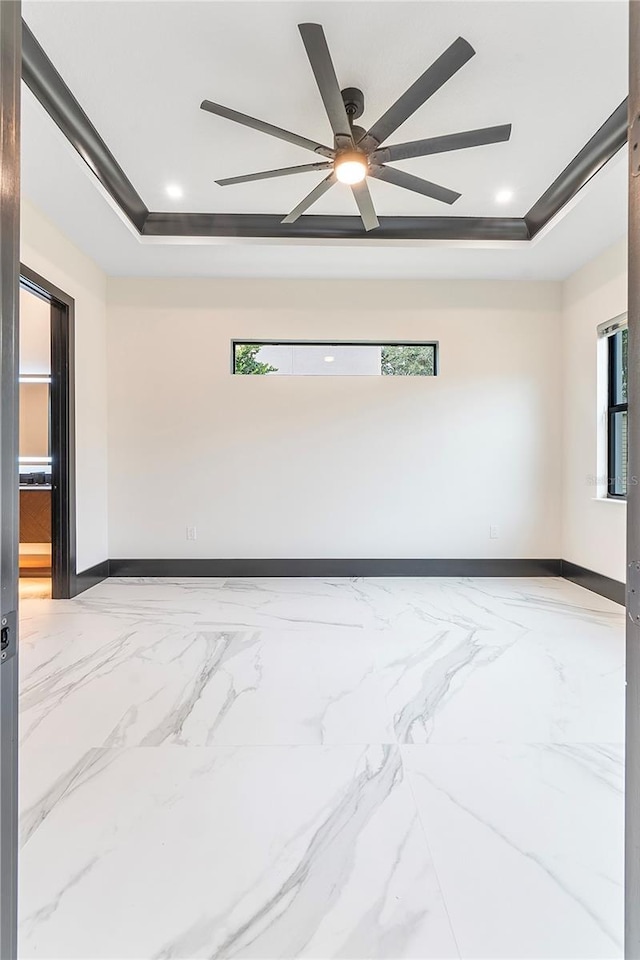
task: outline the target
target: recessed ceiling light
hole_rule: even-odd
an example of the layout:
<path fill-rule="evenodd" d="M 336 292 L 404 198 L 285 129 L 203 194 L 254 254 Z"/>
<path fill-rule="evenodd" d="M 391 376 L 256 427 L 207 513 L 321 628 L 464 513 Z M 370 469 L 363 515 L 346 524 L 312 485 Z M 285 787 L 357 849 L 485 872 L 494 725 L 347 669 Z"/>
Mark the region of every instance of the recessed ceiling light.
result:
<path fill-rule="evenodd" d="M 170 184 L 166 186 L 166 194 L 172 199 L 178 199 L 182 198 L 183 194 L 183 188 L 176 184 Z"/>
<path fill-rule="evenodd" d="M 495 201 L 499 204 L 505 204 L 509 202 L 513 199 L 514 195 L 513 191 L 509 189 L 503 189 L 497 192 L 495 197 Z"/>
<path fill-rule="evenodd" d="M 324 359 L 324 361 L 329 363 L 334 361 L 336 357 L 332 356 L 325 356 Z"/>

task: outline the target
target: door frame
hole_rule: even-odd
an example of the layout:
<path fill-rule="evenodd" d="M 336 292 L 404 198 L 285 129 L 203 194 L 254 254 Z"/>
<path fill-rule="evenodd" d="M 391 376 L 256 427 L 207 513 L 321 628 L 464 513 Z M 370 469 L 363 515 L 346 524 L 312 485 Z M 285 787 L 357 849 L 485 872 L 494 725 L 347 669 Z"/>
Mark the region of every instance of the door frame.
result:
<path fill-rule="evenodd" d="M 52 510 L 52 599 L 67 599 L 77 595 L 75 463 L 75 309 L 74 299 L 27 266 L 20 264 L 20 286 L 49 304 L 51 309 L 51 430 L 52 476 L 51 506 Z"/>
<path fill-rule="evenodd" d="M 5 960 L 13 960 L 17 953 L 18 774 L 18 649 L 17 622 L 18 588 L 18 390 L 19 350 L 18 332 L 20 213 L 20 139 L 21 5 L 19 0 L 0 0 L 0 605 L 2 635 L 0 643 L 0 956 Z"/>
<path fill-rule="evenodd" d="M 640 960 L 640 482 L 640 344 L 640 28 L 640 0 L 629 0 L 629 174 L 628 324 L 628 475 L 631 479 L 627 493 L 627 594 L 626 649 L 625 846 L 625 957 L 629 960 Z"/>

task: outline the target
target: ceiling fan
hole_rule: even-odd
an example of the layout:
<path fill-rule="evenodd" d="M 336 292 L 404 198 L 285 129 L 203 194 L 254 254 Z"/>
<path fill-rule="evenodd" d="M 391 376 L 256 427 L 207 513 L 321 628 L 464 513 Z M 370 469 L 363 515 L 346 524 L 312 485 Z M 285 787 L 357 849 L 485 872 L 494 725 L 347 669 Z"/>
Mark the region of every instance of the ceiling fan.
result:
<path fill-rule="evenodd" d="M 338 181 L 350 185 L 366 232 L 375 229 L 379 224 L 366 180 L 367 176 L 382 180 L 448 204 L 454 203 L 462 194 L 388 165 L 390 162 L 499 142 L 507 141 L 511 133 L 511 123 L 388 146 L 381 146 L 393 132 L 455 74 L 476 52 L 461 36 L 430 66 L 367 131 L 353 123 L 364 113 L 364 94 L 357 88 L 340 89 L 322 25 L 304 22 L 299 29 L 333 132 L 334 147 L 330 147 L 208 100 L 201 102 L 201 109 L 242 124 L 307 149 L 324 159 L 317 162 L 222 179 L 215 182 L 224 186 L 308 172 L 328 170 L 328 175 L 283 219 L 282 223 L 293 223 Z"/>

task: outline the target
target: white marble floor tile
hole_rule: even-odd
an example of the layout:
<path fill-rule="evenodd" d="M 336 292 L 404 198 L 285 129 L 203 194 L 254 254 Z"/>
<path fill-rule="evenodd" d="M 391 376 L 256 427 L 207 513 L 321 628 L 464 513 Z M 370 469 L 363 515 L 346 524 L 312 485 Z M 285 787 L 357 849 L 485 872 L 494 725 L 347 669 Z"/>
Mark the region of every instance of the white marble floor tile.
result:
<path fill-rule="evenodd" d="M 177 656 L 174 642 L 169 637 L 155 647 L 151 669 L 146 662 L 136 667 L 138 697 L 109 735 L 104 744 L 155 746 L 165 743 L 204 746 L 214 744 L 344 744 L 392 743 L 395 739 L 381 676 L 377 672 L 373 648 L 361 634 L 345 638 L 325 632 L 253 630 L 195 633 Z"/>
<path fill-rule="evenodd" d="M 512 635 L 516 630 L 528 631 L 534 629 L 554 633 L 572 629 L 579 621 L 583 628 L 607 629 L 619 622 L 622 609 L 616 604 L 560 578 L 478 578 L 470 579 L 436 578 L 366 578 L 352 581 L 354 589 L 368 610 L 372 623 L 381 631 L 396 635 L 452 626 L 482 631 L 506 629 Z"/>
<path fill-rule="evenodd" d="M 52 655 L 35 666 L 32 658 L 22 682 L 21 743 L 42 749 L 68 742 L 69 731 L 80 748 L 129 745 L 156 746 L 166 743 L 189 745 L 227 744 L 388 743 L 396 741 L 384 691 L 383 678 L 377 673 L 374 647 L 360 630 L 346 637 L 328 631 L 279 631 L 251 629 L 220 631 L 192 631 L 180 626 L 143 623 L 126 625 L 115 619 L 109 630 L 87 641 L 81 635 L 63 647 L 55 646 Z"/>
<path fill-rule="evenodd" d="M 241 747 L 185 748 L 165 747 L 99 751 L 22 849 L 20 957 L 72 958 L 321 957 L 454 957 L 459 956 L 411 792 L 404 778 L 397 747 Z"/>
<path fill-rule="evenodd" d="M 296 578 L 285 581 L 271 579 L 251 581 L 196 578 L 182 581 L 148 578 L 140 580 L 107 580 L 72 601 L 56 601 L 46 605 L 37 601 L 27 601 L 20 612 L 26 628 L 41 635 L 60 635 L 70 627 L 72 634 L 78 632 L 74 627 L 75 618 L 94 618 L 94 622 L 178 626 L 186 630 L 234 629 L 252 628 L 313 631 L 352 634 L 363 629 L 366 611 L 355 592 L 351 580 L 327 581 Z"/>
<path fill-rule="evenodd" d="M 434 957 L 563 958 L 620 957 L 622 885 L 620 747 L 624 696 L 624 611 L 564 580 L 346 579 L 139 579 L 108 580 L 73 601 L 28 600 L 21 608 L 21 788 L 22 834 L 21 956 L 46 958 L 301 957 Z"/>
<path fill-rule="evenodd" d="M 175 660 L 193 645 L 193 636 L 178 626 L 168 628 L 157 625 L 124 625 L 118 620 L 93 616 L 97 629 L 82 628 L 76 634 L 70 626 L 66 645 L 64 626 L 60 636 L 44 637 L 41 645 L 28 640 L 45 658 L 35 665 L 28 649 L 21 659 L 20 745 L 33 751 L 45 751 L 53 746 L 73 742 L 81 751 L 103 745 L 125 712 L 147 697 L 150 683 L 159 668 L 153 653 L 165 640 L 172 645 Z"/>
<path fill-rule="evenodd" d="M 366 622 L 390 638 L 406 633 L 415 634 L 423 630 L 434 631 L 455 627 L 467 630 L 526 629 L 498 592 L 494 595 L 490 588 L 485 595 L 481 586 L 487 581 L 445 578 L 367 578 L 353 581 L 353 587 L 368 615 Z M 506 595 L 507 600 L 511 598 L 514 590 L 535 582 L 530 580 L 498 581 Z"/>
<path fill-rule="evenodd" d="M 45 750 L 34 748 L 30 745 L 22 746 L 19 752 L 19 768 L 20 820 L 19 841 L 21 848 L 42 824 L 79 775 L 95 758 L 97 751 L 91 748 L 83 749 L 71 736 L 67 743 L 50 746 Z"/>
<path fill-rule="evenodd" d="M 376 649 L 380 677 L 387 690 L 387 700 L 397 741 L 401 743 L 428 742 L 440 728 L 442 718 L 457 713 L 457 698 L 461 694 L 463 714 L 466 685 L 471 683 L 476 672 L 489 671 L 517 641 L 507 633 L 475 630 L 451 625 L 435 631 L 431 630 L 420 633 L 401 633 L 386 642 L 377 642 Z"/>
<path fill-rule="evenodd" d="M 401 748 L 458 943 L 462 958 L 613 958 L 622 956 L 623 864 L 623 749 L 615 745 L 563 744 L 544 745 L 411 745 Z"/>
<path fill-rule="evenodd" d="M 405 634 L 394 638 L 393 644 L 376 646 L 381 682 L 385 685 L 397 740 L 402 743 L 519 742 L 621 742 L 624 737 L 624 663 L 623 624 L 621 619 L 600 636 L 594 636 L 580 626 L 552 635 L 535 632 L 466 631 L 453 627 L 425 637 Z"/>

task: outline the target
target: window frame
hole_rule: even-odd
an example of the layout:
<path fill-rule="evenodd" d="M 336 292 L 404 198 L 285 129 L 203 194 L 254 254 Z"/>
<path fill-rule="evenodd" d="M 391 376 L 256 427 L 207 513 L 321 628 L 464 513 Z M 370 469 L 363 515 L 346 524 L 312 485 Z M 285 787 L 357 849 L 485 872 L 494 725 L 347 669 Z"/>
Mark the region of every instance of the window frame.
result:
<path fill-rule="evenodd" d="M 236 373 L 236 347 L 248 345 L 273 346 L 287 346 L 356 347 L 360 346 L 399 347 L 403 346 L 412 347 L 419 346 L 432 347 L 434 352 L 434 374 L 414 379 L 432 379 L 438 376 L 440 372 L 439 355 L 439 340 L 394 340 L 390 339 L 362 340 L 343 340 L 333 339 L 329 340 L 313 339 L 304 340 L 296 339 L 231 338 L 231 362 L 230 367 L 232 375 L 241 375 Z M 289 376 L 306 376 L 303 374 L 290 374 Z M 353 376 L 375 376 L 375 374 L 358 375 Z M 337 376 L 348 376 L 351 374 L 337 374 Z M 336 374 L 323 374 L 323 376 L 332 376 Z M 390 376 L 384 379 L 392 379 Z"/>
<path fill-rule="evenodd" d="M 607 402 L 606 412 L 607 434 L 607 498 L 622 501 L 627 500 L 627 492 L 621 493 L 616 492 L 616 481 L 620 478 L 616 477 L 616 456 L 621 439 L 616 425 L 617 415 L 621 413 L 628 413 L 628 398 L 623 402 L 616 402 L 616 388 L 619 366 L 622 362 L 620 355 L 621 339 L 617 338 L 627 327 L 626 322 L 620 322 L 611 331 L 606 333 L 607 343 L 607 388 L 606 392 Z"/>

